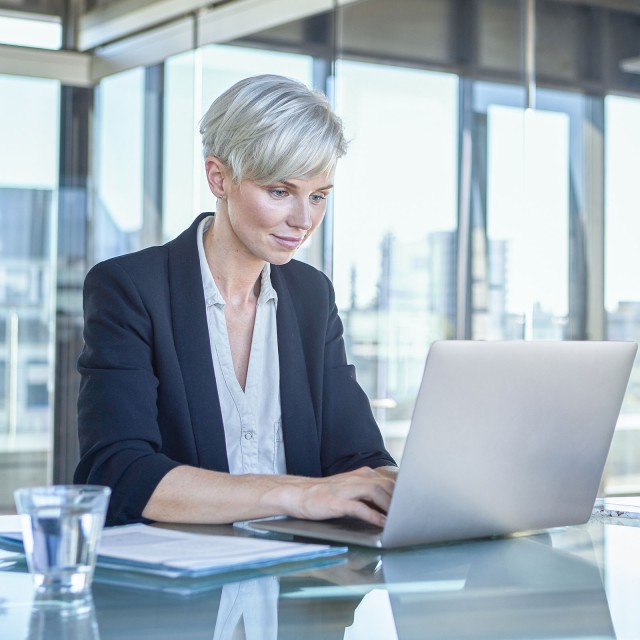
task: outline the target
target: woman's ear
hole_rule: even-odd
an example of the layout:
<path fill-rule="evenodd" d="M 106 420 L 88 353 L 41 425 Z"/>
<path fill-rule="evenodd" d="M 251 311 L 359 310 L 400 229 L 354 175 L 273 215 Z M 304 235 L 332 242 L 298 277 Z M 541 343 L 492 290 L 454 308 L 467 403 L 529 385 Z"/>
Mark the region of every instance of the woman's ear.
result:
<path fill-rule="evenodd" d="M 225 192 L 226 182 L 229 178 L 227 169 L 223 162 L 218 158 L 214 156 L 208 156 L 205 160 L 205 170 L 209 187 L 213 195 L 218 199 L 225 199 Z"/>

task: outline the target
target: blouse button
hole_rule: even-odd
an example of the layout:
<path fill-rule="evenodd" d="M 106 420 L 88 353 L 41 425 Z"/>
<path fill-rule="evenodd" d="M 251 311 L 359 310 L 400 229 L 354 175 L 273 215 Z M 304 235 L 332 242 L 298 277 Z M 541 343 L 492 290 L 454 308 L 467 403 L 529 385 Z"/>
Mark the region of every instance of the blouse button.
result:
<path fill-rule="evenodd" d="M 245 439 L 250 440 L 253 438 L 253 432 L 245 432 L 244 437 Z"/>

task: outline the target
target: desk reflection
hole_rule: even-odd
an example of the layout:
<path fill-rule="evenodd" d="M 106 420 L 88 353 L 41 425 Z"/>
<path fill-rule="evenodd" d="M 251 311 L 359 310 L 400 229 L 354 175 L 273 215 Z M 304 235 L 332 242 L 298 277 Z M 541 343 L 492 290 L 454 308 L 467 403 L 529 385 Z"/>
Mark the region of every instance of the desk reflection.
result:
<path fill-rule="evenodd" d="M 267 577 L 238 583 L 223 585 L 213 639 L 218 640 L 278 640 L 278 612 L 279 582 L 276 577 Z"/>
<path fill-rule="evenodd" d="M 387 640 L 408 640 L 412 638 L 464 639 L 475 638 L 525 638 L 534 639 L 598 637 L 616 638 L 600 572 L 595 562 L 595 553 L 588 532 L 565 531 L 559 535 L 572 536 L 572 547 L 581 549 L 580 557 L 554 548 L 551 535 L 511 538 L 420 550 L 390 552 L 382 556 L 382 568 L 386 592 L 367 594 L 356 611 L 354 624 L 344 636 L 348 640 L 383 638 Z M 390 617 L 394 623 L 394 634 L 372 635 L 374 628 L 389 628 Z"/>
<path fill-rule="evenodd" d="M 504 539 L 385 552 L 351 548 L 348 563 L 276 577 L 268 576 L 225 585 L 207 593 L 182 596 L 94 584 L 94 595 L 101 640 L 116 638 L 182 638 L 214 640 L 326 640 L 391 640 L 475 638 L 530 638 L 539 639 L 588 637 L 615 638 L 606 596 L 588 531 L 571 529 L 548 535 Z"/>
<path fill-rule="evenodd" d="M 47 601 L 39 601 L 35 598 L 31 611 L 26 640 L 100 640 L 99 632 L 92 598 L 88 596 L 85 602 L 85 606 L 80 610 L 57 608 Z"/>

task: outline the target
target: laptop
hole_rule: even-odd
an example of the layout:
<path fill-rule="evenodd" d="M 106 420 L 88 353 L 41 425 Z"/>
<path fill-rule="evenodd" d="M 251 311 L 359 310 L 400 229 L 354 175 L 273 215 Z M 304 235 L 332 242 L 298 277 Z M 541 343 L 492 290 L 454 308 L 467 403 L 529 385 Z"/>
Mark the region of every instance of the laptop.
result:
<path fill-rule="evenodd" d="M 251 521 L 252 528 L 378 548 L 389 548 L 506 535 L 586 522 L 591 514 L 637 348 L 636 342 L 504 341 L 436 341 L 429 350 L 394 491 L 384 529 L 353 519 L 314 521 L 287 518 Z"/>

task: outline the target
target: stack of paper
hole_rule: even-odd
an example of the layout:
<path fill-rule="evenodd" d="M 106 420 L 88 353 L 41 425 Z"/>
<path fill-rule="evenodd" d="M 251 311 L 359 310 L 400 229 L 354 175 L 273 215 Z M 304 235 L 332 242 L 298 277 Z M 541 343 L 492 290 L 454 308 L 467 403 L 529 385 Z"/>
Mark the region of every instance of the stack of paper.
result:
<path fill-rule="evenodd" d="M 177 576 L 201 577 L 233 571 L 262 568 L 285 562 L 314 559 L 338 555 L 347 551 L 346 547 L 335 547 L 302 543 L 286 542 L 263 538 L 198 534 L 157 528 L 142 523 L 104 530 L 100 547 L 99 565 L 105 567 L 125 567 L 168 577 Z"/>
<path fill-rule="evenodd" d="M 233 579 L 245 579 L 262 575 L 266 568 L 270 574 L 292 571 L 311 566 L 315 567 L 336 562 L 336 557 L 348 551 L 345 547 L 290 542 L 254 537 L 197 534 L 139 524 L 108 528 L 103 531 L 99 552 L 95 581 L 185 593 L 191 593 L 212 588 Z M 0 517 L 0 543 L 6 548 L 16 549 L 22 547 L 17 516 L 10 523 L 7 517 Z"/>

